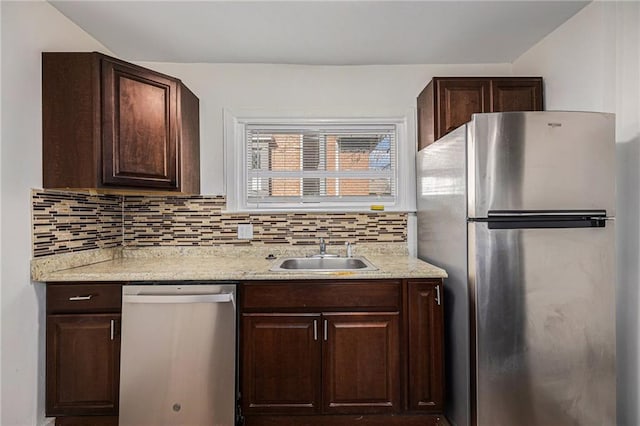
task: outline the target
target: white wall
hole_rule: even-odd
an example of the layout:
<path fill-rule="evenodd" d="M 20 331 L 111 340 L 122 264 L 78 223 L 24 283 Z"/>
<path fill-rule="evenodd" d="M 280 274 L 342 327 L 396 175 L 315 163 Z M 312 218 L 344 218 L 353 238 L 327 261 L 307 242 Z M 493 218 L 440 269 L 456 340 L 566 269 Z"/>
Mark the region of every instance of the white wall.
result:
<path fill-rule="evenodd" d="M 640 403 L 638 386 L 640 381 L 638 340 L 639 334 L 639 289 L 640 187 L 640 2 L 593 2 L 513 63 L 513 73 L 542 75 L 545 79 L 546 109 L 603 111 L 616 113 L 617 171 L 617 194 L 618 198 L 616 217 L 618 269 L 617 298 L 618 426 L 632 426 L 640 424 Z"/>
<path fill-rule="evenodd" d="M 46 2 L 9 2 L 1 1 L 1 77 L 2 97 L 1 162 L 1 200 L 2 258 L 0 287 L 1 291 L 1 375 L 2 408 L 0 422 L 1 426 L 29 426 L 41 424 L 44 414 L 44 289 L 42 285 L 34 285 L 30 282 L 29 263 L 31 255 L 30 222 L 30 188 L 41 186 L 41 52 L 59 50 L 106 51 L 106 49 Z"/>
<path fill-rule="evenodd" d="M 2 417 L 2 387 L 1 385 L 2 381 L 2 369 L 1 365 L 2 353 L 2 338 L 1 321 L 0 324 L 0 424 Z M 0 195 L 0 242 L 2 239 L 2 198 Z M 2 187 L 2 149 L 0 143 L 0 188 Z M 2 65 L 1 55 L 2 49 L 0 44 L 0 83 L 2 80 Z M 0 275 L 0 306 L 2 306 L 2 285 L 1 272 Z M 0 273 L 2 270 L 2 244 L 0 244 Z M 0 129 L 2 129 L 2 102 L 0 102 Z M 0 3 L 0 22 L 1 24 L 2 12 L 2 6 Z M 2 99 L 2 84 L 0 84 L 0 99 Z M 1 135 L 0 137 L 0 141 L 1 143 Z"/>
<path fill-rule="evenodd" d="M 224 194 L 223 108 L 241 112 L 248 109 L 261 110 L 279 117 L 278 111 L 284 111 L 283 115 L 294 113 L 299 116 L 374 116 L 383 110 L 388 114 L 396 116 L 405 114 L 408 109 L 415 108 L 417 96 L 434 75 L 511 75 L 511 64 L 457 65 L 358 66 L 313 66 L 258 64 L 186 64 L 141 62 L 139 64 L 180 78 L 200 98 L 201 142 L 200 146 L 201 180 L 201 193 L 206 194 Z M 408 220 L 408 252 L 413 255 L 417 254 L 416 237 L 416 223 L 413 216 Z M 415 165 L 415 147 L 404 152 L 406 164 Z M 413 187 L 416 178 L 413 168 L 399 172 L 409 175 L 408 187 Z M 409 132 L 413 137 L 406 145 L 416 147 L 415 133 Z M 407 203 L 413 209 L 415 199 Z"/>
<path fill-rule="evenodd" d="M 323 113 L 362 114 L 370 113 L 380 109 L 404 112 L 409 108 L 415 108 L 416 97 L 434 75 L 511 75 L 511 64 L 459 65 L 357 66 L 317 66 L 248 64 L 175 64 L 146 62 L 139 64 L 180 78 L 200 98 L 201 140 L 201 186 L 203 194 L 223 194 L 223 108 L 238 110 L 253 108 L 271 111 L 275 110 Z"/>

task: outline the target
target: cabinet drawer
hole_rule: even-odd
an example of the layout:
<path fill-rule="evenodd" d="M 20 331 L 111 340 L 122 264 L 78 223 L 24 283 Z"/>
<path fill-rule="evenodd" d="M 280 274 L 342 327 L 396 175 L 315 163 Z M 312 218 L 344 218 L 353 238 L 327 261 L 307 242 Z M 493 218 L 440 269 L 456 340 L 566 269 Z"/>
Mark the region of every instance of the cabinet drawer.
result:
<path fill-rule="evenodd" d="M 46 294 L 47 314 L 66 313 L 98 313 L 121 312 L 121 284 L 48 284 Z"/>
<path fill-rule="evenodd" d="M 241 295 L 241 305 L 244 311 L 270 309 L 304 311 L 314 311 L 329 309 L 336 311 L 345 310 L 362 309 L 378 311 L 385 310 L 399 310 L 401 303 L 401 282 L 396 280 L 349 281 L 306 280 L 300 281 L 276 282 L 272 281 L 260 282 L 247 282 L 243 283 Z"/>

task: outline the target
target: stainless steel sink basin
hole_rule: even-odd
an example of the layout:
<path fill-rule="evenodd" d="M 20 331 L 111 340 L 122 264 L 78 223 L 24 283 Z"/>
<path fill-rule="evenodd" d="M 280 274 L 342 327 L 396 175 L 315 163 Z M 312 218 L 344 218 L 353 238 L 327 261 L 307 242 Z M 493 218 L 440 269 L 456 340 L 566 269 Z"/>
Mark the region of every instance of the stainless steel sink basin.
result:
<path fill-rule="evenodd" d="M 313 257 L 293 258 L 281 258 L 272 266 L 270 270 L 280 272 L 306 271 L 313 272 L 336 271 L 371 271 L 378 269 L 363 257 L 353 257 L 349 258 L 337 257 Z"/>

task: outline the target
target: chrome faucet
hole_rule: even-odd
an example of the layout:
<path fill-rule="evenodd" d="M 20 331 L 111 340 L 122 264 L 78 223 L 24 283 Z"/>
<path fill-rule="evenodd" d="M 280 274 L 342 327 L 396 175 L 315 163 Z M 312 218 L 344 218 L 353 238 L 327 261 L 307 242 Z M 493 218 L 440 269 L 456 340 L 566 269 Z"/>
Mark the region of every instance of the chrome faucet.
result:
<path fill-rule="evenodd" d="M 327 246 L 325 239 L 321 237 L 320 239 L 319 237 L 319 253 L 311 256 L 312 257 L 324 258 L 327 257 L 340 257 L 336 254 L 328 254 L 326 250 Z"/>

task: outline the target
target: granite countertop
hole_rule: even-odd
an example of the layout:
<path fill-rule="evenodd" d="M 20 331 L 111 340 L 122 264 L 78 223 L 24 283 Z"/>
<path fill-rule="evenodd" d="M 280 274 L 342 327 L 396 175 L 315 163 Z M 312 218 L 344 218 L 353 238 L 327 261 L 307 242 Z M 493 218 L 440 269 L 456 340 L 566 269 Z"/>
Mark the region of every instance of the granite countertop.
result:
<path fill-rule="evenodd" d="M 180 249 L 138 249 L 134 250 L 106 249 L 92 254 L 84 253 L 81 259 L 77 256 L 63 255 L 57 259 L 32 259 L 32 280 L 46 282 L 97 281 L 204 280 L 279 280 L 302 279 L 376 279 L 399 278 L 446 278 L 448 274 L 444 270 L 414 257 L 409 256 L 401 250 L 381 252 L 373 250 L 363 250 L 356 255 L 365 257 L 379 269 L 372 271 L 353 271 L 319 272 L 300 271 L 290 272 L 273 272 L 269 271 L 275 260 L 266 260 L 266 250 L 202 250 L 184 248 Z M 292 255 L 291 253 L 273 252 L 270 248 L 269 252 L 279 257 Z M 304 256 L 308 253 L 300 253 L 296 255 Z"/>

